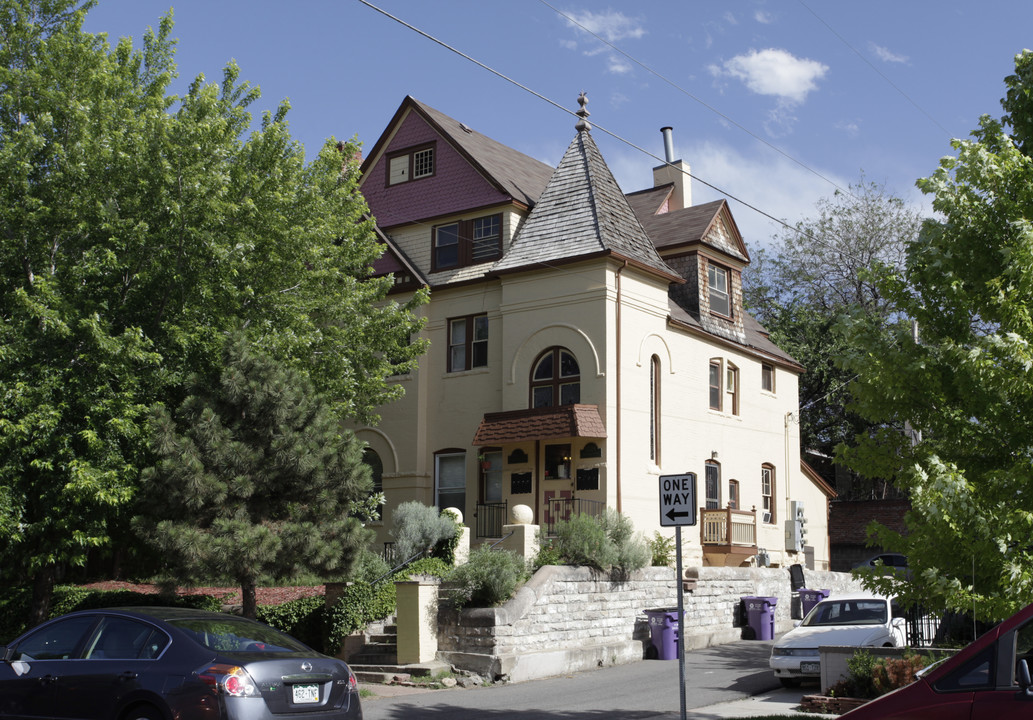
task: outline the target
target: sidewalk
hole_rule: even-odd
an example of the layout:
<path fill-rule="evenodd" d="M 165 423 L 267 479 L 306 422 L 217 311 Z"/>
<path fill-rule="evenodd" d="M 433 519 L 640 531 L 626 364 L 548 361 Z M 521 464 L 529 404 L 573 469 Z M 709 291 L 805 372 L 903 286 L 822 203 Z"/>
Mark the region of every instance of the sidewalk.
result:
<path fill-rule="evenodd" d="M 791 718 L 807 718 L 830 719 L 839 717 L 833 715 L 798 712 L 802 695 L 813 690 L 798 690 L 778 689 L 749 698 L 688 710 L 686 717 L 690 720 L 717 720 L 727 718 L 744 718 L 776 715 Z M 677 718 L 678 714 L 670 717 Z"/>

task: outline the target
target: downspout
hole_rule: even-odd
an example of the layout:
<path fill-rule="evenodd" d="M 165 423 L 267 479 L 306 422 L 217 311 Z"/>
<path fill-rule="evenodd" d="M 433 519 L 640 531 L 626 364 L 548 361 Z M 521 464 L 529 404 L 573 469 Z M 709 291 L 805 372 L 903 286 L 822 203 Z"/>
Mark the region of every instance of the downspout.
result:
<path fill-rule="evenodd" d="M 784 418 L 785 432 L 784 442 L 785 462 L 785 489 L 786 493 L 785 497 L 786 501 L 784 519 L 782 522 L 784 528 L 786 520 L 796 520 L 790 515 L 791 505 L 791 498 L 790 475 L 791 471 L 790 434 L 790 424 L 792 417 L 792 411 L 787 411 Z"/>
<path fill-rule="evenodd" d="M 617 463 L 615 480 L 616 488 L 616 509 L 618 513 L 622 513 L 621 454 L 622 439 L 621 430 L 621 350 L 622 344 L 621 303 L 622 299 L 621 276 L 629 261 L 625 259 L 622 266 L 618 270 L 615 277 L 616 287 L 616 336 L 615 340 L 616 366 L 615 390 L 616 396 L 616 465 Z"/>

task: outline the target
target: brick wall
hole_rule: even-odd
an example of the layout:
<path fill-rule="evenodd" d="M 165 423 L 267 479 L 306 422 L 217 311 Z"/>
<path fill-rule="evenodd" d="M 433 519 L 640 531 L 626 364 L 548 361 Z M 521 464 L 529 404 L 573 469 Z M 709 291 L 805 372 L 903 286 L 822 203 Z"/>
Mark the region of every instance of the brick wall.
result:
<path fill-rule="evenodd" d="M 670 568 L 650 568 L 634 573 L 628 581 L 618 582 L 587 568 L 552 566 L 541 569 L 507 604 L 497 608 L 468 609 L 458 613 L 443 608 L 439 613 L 438 656 L 458 667 L 492 677 L 520 681 L 641 660 L 650 642 L 645 609 L 677 607 L 676 573 Z M 702 567 L 689 571 L 698 577 L 695 591 L 685 594 L 685 646 L 690 649 L 741 640 L 743 627 L 739 611 L 741 596 L 776 596 L 776 633 L 790 630 L 798 601 L 792 596 L 787 569 Z M 838 593 L 860 589 L 848 574 L 805 571 L 806 586 L 816 589 L 830 589 Z"/>

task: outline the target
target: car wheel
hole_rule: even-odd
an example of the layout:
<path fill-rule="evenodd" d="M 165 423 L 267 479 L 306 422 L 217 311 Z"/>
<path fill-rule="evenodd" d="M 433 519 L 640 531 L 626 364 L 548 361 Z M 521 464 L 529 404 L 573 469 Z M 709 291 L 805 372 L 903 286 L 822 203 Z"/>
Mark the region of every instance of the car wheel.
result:
<path fill-rule="evenodd" d="M 779 679 L 783 687 L 788 688 L 796 688 L 800 686 L 801 682 L 799 679 L 783 677 Z"/>
<path fill-rule="evenodd" d="M 143 705 L 137 705 L 131 708 L 122 715 L 121 720 L 165 720 L 164 714 L 157 708 L 152 705 L 141 704 Z"/>

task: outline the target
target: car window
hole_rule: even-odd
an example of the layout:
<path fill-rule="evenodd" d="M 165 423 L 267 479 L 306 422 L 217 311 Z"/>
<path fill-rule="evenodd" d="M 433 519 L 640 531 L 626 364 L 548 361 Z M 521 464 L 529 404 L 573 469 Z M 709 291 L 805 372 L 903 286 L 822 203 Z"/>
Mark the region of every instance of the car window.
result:
<path fill-rule="evenodd" d="M 885 624 L 887 620 L 887 610 L 886 601 L 879 599 L 861 599 L 859 600 L 829 600 L 818 604 L 807 617 L 802 624 L 806 626 L 852 625 L 872 625 Z"/>
<path fill-rule="evenodd" d="M 1033 621 L 1030 621 L 1025 624 L 1016 630 L 1015 636 L 1016 640 L 1015 655 L 1015 661 L 1013 664 L 1013 671 L 1015 674 L 1012 679 L 1013 685 L 1018 685 L 1018 665 L 1021 660 L 1025 659 L 1033 667 Z"/>
<path fill-rule="evenodd" d="M 311 652 L 307 647 L 285 634 L 266 625 L 239 618 L 200 618 L 168 620 L 169 624 L 173 625 L 185 631 L 200 644 L 210 649 L 225 653 L 242 652 Z"/>
<path fill-rule="evenodd" d="M 14 650 L 12 660 L 30 661 L 37 660 L 70 659 L 77 657 L 77 651 L 82 644 L 86 635 L 96 620 L 95 616 L 89 615 L 64 619 L 41 628 L 18 643 Z"/>
<path fill-rule="evenodd" d="M 155 659 L 169 642 L 168 637 L 158 629 L 148 624 L 127 618 L 104 617 L 84 656 L 89 659 Z"/>
<path fill-rule="evenodd" d="M 935 683 L 934 689 L 939 692 L 947 692 L 968 691 L 991 688 L 994 675 L 994 664 L 996 644 L 991 644 L 956 670 L 946 675 Z"/>

